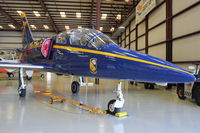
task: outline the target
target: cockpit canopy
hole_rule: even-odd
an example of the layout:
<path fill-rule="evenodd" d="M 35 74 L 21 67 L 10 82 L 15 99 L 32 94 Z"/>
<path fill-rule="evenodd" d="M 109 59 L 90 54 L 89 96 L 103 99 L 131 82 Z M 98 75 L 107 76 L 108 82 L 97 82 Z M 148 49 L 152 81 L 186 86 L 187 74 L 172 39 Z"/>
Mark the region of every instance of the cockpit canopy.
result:
<path fill-rule="evenodd" d="M 98 48 L 99 47 L 111 44 L 115 44 L 115 45 L 117 44 L 113 41 L 106 35 L 97 30 L 91 29 L 74 29 L 70 31 L 63 32 L 59 34 L 58 35 L 56 39 L 56 43 L 65 44 L 74 45 L 85 46 Z"/>

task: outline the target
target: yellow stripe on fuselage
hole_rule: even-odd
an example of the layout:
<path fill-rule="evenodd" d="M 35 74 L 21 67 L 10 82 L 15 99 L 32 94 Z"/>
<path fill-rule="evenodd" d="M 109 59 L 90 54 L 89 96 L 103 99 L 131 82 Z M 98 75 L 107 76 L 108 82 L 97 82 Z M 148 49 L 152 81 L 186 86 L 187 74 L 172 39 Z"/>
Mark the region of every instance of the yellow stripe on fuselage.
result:
<path fill-rule="evenodd" d="M 165 65 L 160 64 L 148 61 L 136 58 L 125 56 L 111 53 L 99 51 L 94 50 L 86 49 L 79 48 L 66 46 L 54 45 L 53 48 L 62 49 L 73 51 L 77 51 L 82 52 L 90 53 L 102 55 L 115 57 L 123 59 L 131 60 L 133 61 L 140 62 L 153 65 L 162 67 L 167 68 L 174 70 L 175 70 L 186 73 L 193 75 L 191 73 L 184 71 L 183 70 L 172 67 Z"/>

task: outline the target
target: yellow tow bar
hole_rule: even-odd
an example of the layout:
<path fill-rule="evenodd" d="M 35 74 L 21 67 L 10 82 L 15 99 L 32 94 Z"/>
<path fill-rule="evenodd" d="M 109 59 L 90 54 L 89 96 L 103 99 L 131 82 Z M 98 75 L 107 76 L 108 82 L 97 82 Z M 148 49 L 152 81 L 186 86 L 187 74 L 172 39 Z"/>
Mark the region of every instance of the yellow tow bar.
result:
<path fill-rule="evenodd" d="M 34 93 L 44 95 L 50 97 L 49 102 L 51 104 L 54 102 L 61 102 L 61 103 L 65 101 L 69 102 L 75 105 L 77 105 L 86 109 L 87 109 L 93 113 L 95 113 L 107 115 L 106 111 L 99 110 L 86 105 L 85 105 L 73 100 L 59 96 L 56 95 L 52 93 L 48 92 L 34 91 Z"/>

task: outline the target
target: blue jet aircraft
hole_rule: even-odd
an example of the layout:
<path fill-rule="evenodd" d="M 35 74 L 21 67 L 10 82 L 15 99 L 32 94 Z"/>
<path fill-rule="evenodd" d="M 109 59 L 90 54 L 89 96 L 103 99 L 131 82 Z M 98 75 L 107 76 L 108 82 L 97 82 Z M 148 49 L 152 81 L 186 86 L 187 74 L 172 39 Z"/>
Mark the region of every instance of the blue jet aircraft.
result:
<path fill-rule="evenodd" d="M 167 83 L 178 83 L 191 82 L 195 81 L 195 77 L 189 72 L 173 64 L 155 57 L 148 55 L 135 51 L 125 49 L 119 46 L 106 35 L 97 30 L 91 29 L 75 29 L 67 31 L 62 32 L 55 36 L 37 41 L 34 41 L 32 35 L 25 13 L 21 13 L 22 22 L 23 26 L 23 52 L 20 57 L 21 63 L 0 63 L 0 67 L 9 68 L 19 68 L 19 86 L 18 90 L 20 98 L 26 96 L 26 86 L 24 81 L 23 76 L 24 69 L 42 69 L 45 71 L 56 72 L 54 73 L 88 77 L 99 78 L 106 78 L 118 80 L 128 80 L 140 82 Z M 108 105 L 108 111 L 112 113 L 119 112 L 120 108 L 123 108 L 124 100 L 121 89 L 121 82 L 119 82 L 116 92 L 117 94 L 117 99 L 111 100 Z M 73 80 L 71 87 L 73 93 L 78 93 L 80 86 L 79 82 Z"/>

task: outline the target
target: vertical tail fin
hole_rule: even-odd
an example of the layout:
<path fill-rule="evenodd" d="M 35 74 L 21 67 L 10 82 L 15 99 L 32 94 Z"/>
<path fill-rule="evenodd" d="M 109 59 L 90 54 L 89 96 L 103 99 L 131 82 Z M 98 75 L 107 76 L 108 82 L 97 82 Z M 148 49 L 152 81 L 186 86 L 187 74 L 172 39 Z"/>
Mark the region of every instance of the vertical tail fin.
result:
<path fill-rule="evenodd" d="M 22 21 L 23 31 L 23 39 L 22 40 L 23 48 L 27 47 L 25 46 L 27 45 L 32 42 L 33 42 L 33 38 L 32 33 L 30 27 L 28 23 L 28 21 L 26 17 L 26 14 L 22 12 L 20 15 Z"/>

